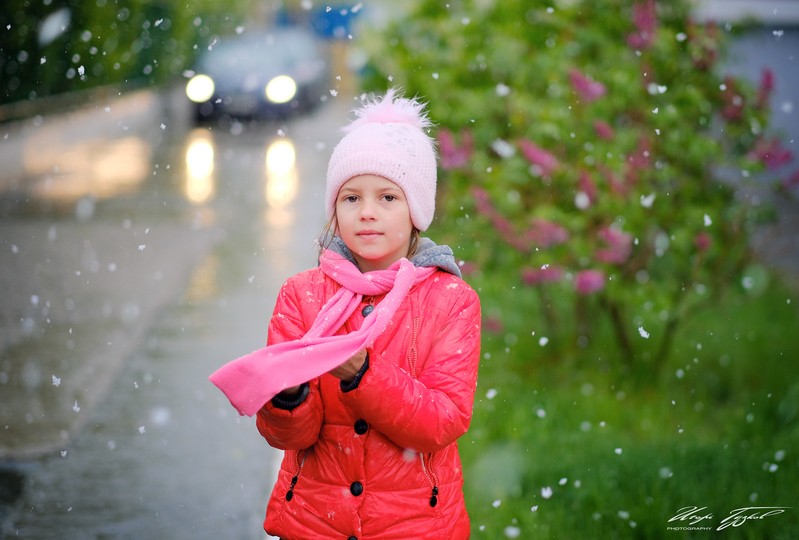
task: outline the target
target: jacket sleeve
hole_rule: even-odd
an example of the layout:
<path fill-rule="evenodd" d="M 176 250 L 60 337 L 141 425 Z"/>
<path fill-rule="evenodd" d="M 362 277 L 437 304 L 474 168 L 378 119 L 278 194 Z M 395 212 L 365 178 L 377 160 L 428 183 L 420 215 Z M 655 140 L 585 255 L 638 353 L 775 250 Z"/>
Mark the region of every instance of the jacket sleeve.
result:
<path fill-rule="evenodd" d="M 380 361 L 380 354 L 370 355 L 370 366 L 357 388 L 341 397 L 364 419 L 399 446 L 419 452 L 434 452 L 452 443 L 466 432 L 471 421 L 480 355 L 480 329 L 481 319 L 479 298 L 473 289 L 464 285 L 459 295 L 448 304 L 450 308 L 442 320 L 421 320 L 422 325 L 434 324 L 439 326 L 423 368 L 416 378 L 390 361 Z"/>
<path fill-rule="evenodd" d="M 318 380 L 309 381 L 309 392 L 307 398 L 295 408 L 290 410 L 278 408 L 270 400 L 256 415 L 256 427 L 271 446 L 284 450 L 291 449 L 298 450 L 310 447 L 316 442 L 320 432 L 323 418 L 322 404 Z M 303 320 L 300 302 L 296 287 L 295 280 L 290 279 L 283 286 L 279 292 L 273 314 L 269 324 L 267 344 L 270 345 L 300 339 L 308 330 Z"/>

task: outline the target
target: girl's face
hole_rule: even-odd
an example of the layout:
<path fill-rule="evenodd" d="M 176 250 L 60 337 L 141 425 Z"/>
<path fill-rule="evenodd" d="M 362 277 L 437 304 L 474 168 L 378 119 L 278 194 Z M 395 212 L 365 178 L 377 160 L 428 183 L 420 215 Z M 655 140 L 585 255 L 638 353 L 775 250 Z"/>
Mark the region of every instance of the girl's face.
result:
<path fill-rule="evenodd" d="M 362 272 L 385 269 L 401 258 L 408 255 L 413 227 L 405 194 L 399 186 L 387 179 L 374 175 L 360 175 L 352 178 L 342 185 L 336 198 L 335 211 L 337 232 L 353 254 Z"/>

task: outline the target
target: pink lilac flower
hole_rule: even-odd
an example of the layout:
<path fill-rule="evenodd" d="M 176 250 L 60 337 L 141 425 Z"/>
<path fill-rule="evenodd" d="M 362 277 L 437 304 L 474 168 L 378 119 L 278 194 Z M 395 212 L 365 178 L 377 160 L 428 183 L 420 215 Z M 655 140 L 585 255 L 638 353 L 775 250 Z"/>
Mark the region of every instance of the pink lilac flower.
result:
<path fill-rule="evenodd" d="M 461 138 L 462 142 L 460 146 L 456 144 L 454 136 L 450 130 L 441 129 L 438 136 L 441 159 L 441 165 L 442 169 L 447 170 L 456 169 L 465 166 L 469 161 L 473 153 L 473 138 L 471 132 L 466 130 L 462 133 Z"/>
<path fill-rule="evenodd" d="M 464 276 L 469 276 L 474 275 L 478 272 L 479 268 L 477 264 L 473 262 L 465 261 L 459 265 L 461 272 Z"/>
<path fill-rule="evenodd" d="M 485 189 L 478 187 L 473 187 L 472 192 L 475 202 L 477 212 L 488 217 L 492 217 L 495 211 L 491 203 L 489 194 Z"/>
<path fill-rule="evenodd" d="M 503 322 L 500 317 L 494 316 L 486 316 L 483 321 L 482 328 L 488 332 L 495 334 L 501 334 L 504 330 L 504 326 Z"/>
<path fill-rule="evenodd" d="M 600 262 L 611 264 L 623 264 L 628 260 L 632 251 L 632 236 L 614 227 L 605 227 L 599 231 L 598 235 L 600 239 L 606 246 L 597 250 L 595 254 L 596 259 Z"/>
<path fill-rule="evenodd" d="M 526 284 L 531 286 L 546 283 L 552 283 L 561 281 L 565 273 L 561 267 L 547 265 L 540 268 L 529 267 L 522 270 L 522 281 Z"/>
<path fill-rule="evenodd" d="M 561 165 L 555 156 L 549 152 L 541 148 L 528 139 L 524 139 L 519 142 L 519 146 L 524 156 L 531 164 L 539 169 L 542 176 L 549 176 Z"/>
<path fill-rule="evenodd" d="M 712 237 L 705 231 L 701 231 L 694 239 L 694 245 L 699 252 L 703 252 L 707 251 L 710 247 L 712 243 Z"/>
<path fill-rule="evenodd" d="M 594 129 L 598 137 L 604 140 L 611 140 L 615 137 L 615 133 L 612 127 L 608 123 L 601 120 L 596 120 L 594 123 Z"/>
<path fill-rule="evenodd" d="M 750 153 L 750 157 L 756 159 L 765 165 L 767 169 L 773 170 L 789 163 L 793 160 L 793 155 L 791 151 L 783 146 L 779 138 L 774 137 L 769 139 L 764 138 L 760 138 L 757 142 L 754 149 Z"/>
<path fill-rule="evenodd" d="M 628 189 L 623 180 L 613 170 L 606 166 L 600 164 L 599 168 L 600 172 L 607 182 L 611 192 L 617 195 L 623 195 L 627 193 Z"/>
<path fill-rule="evenodd" d="M 633 168 L 638 170 L 650 168 L 651 160 L 651 142 L 645 137 L 639 140 L 636 150 L 627 157 L 628 164 Z"/>
<path fill-rule="evenodd" d="M 724 84 L 722 92 L 722 98 L 723 104 L 721 114 L 728 121 L 736 121 L 741 119 L 745 105 L 743 97 L 739 91 L 737 82 L 732 76 L 726 76 L 724 80 Z"/>
<path fill-rule="evenodd" d="M 509 245 L 522 252 L 529 252 L 531 249 L 530 243 L 518 235 L 514 229 L 513 224 L 495 208 L 491 202 L 490 197 L 487 191 L 476 186 L 472 191 L 475 201 L 477 212 L 490 220 L 492 225 L 498 233 Z"/>
<path fill-rule="evenodd" d="M 703 25 L 700 25 L 693 22 L 689 22 L 687 30 L 688 37 L 689 51 L 694 66 L 703 71 L 711 69 L 715 64 L 719 56 L 719 30 L 717 24 L 711 21 Z"/>
<path fill-rule="evenodd" d="M 646 49 L 650 47 L 654 41 L 657 22 L 656 6 L 654 0 L 645 0 L 647 1 L 635 3 L 633 7 L 632 18 L 637 31 L 627 36 L 627 43 L 632 47 L 639 50 Z"/>
<path fill-rule="evenodd" d="M 544 219 L 536 218 L 532 219 L 530 227 L 524 234 L 519 234 L 511 221 L 495 208 L 490 199 L 490 195 L 485 189 L 475 186 L 472 190 L 477 212 L 487 218 L 500 236 L 511 246 L 524 253 L 529 253 L 536 247 L 545 248 L 564 243 L 569 240 L 569 233 L 565 228 L 553 222 Z"/>
<path fill-rule="evenodd" d="M 514 243 L 517 237 L 514 230 L 512 223 L 506 218 L 498 213 L 495 213 L 492 217 L 492 222 L 495 228 L 502 236 Z"/>
<path fill-rule="evenodd" d="M 579 94 L 581 98 L 587 102 L 595 101 L 606 94 L 606 88 L 602 83 L 595 81 L 586 75 L 575 69 L 569 71 L 569 78 L 573 89 Z"/>
<path fill-rule="evenodd" d="M 770 98 L 773 92 L 775 84 L 775 77 L 773 71 L 765 67 L 762 71 L 758 89 L 757 102 L 759 108 L 765 108 L 768 104 Z"/>
<path fill-rule="evenodd" d="M 578 272 L 575 277 L 575 288 L 579 294 L 586 295 L 597 292 L 603 289 L 605 285 L 605 275 L 602 271 L 589 269 Z"/>
<path fill-rule="evenodd" d="M 640 172 L 649 168 L 651 164 L 651 142 L 646 138 L 641 138 L 635 151 L 627 157 L 627 168 L 625 178 L 628 186 L 636 184 Z"/>
<path fill-rule="evenodd" d="M 586 195 L 590 204 L 592 204 L 596 202 L 598 195 L 596 185 L 587 171 L 581 169 L 578 184 L 578 190 Z"/>
<path fill-rule="evenodd" d="M 563 227 L 551 221 L 538 218 L 532 219 L 531 227 L 525 236 L 536 246 L 540 248 L 546 248 L 567 242 L 570 236 L 567 230 Z"/>

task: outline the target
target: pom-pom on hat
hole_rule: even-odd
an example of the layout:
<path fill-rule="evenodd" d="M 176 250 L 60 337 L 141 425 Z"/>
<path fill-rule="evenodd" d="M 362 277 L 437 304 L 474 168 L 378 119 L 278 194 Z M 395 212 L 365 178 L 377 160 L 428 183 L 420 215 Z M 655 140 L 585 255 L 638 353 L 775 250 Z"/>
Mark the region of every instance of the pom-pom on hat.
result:
<path fill-rule="evenodd" d="M 434 217 L 437 174 L 435 143 L 424 131 L 432 125 L 426 114 L 423 104 L 415 100 L 399 97 L 395 89 L 389 89 L 381 100 L 369 100 L 360 108 L 355 110 L 357 118 L 342 129 L 346 134 L 334 149 L 328 165 L 325 201 L 328 220 L 332 217 L 338 192 L 342 185 L 355 176 L 369 174 L 381 176 L 397 184 L 403 191 L 407 200 L 413 225 L 422 232 L 428 228 Z"/>

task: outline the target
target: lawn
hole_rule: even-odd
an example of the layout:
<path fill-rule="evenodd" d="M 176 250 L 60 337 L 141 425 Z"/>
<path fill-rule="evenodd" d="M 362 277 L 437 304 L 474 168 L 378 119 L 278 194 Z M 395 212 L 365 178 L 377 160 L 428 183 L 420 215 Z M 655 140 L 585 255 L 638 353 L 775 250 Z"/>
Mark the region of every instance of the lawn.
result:
<path fill-rule="evenodd" d="M 467 496 L 474 538 L 707 538 L 723 535 L 730 538 L 799 538 L 799 509 L 795 508 L 799 473 L 799 332 L 799 295 L 774 280 L 755 294 L 740 289 L 692 317 L 677 335 L 667 364 L 658 376 L 626 372 L 613 361 L 614 341 L 607 335 L 593 336 L 591 344 L 568 360 L 557 363 L 548 358 L 547 344 L 531 336 L 525 339 L 486 332 L 474 418 L 470 432 L 461 440 Z M 783 508 L 738 510 L 752 507 L 792 507 Z"/>

